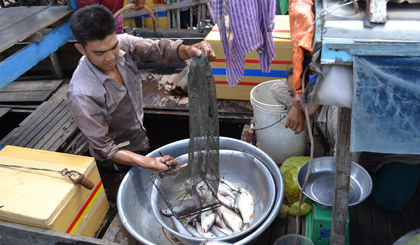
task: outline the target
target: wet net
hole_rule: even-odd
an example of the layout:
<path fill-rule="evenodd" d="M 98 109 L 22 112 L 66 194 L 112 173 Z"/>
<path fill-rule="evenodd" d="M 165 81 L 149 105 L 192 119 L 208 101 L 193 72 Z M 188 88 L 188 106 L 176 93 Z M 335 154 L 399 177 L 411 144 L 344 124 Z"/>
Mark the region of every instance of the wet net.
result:
<path fill-rule="evenodd" d="M 177 218 L 181 218 L 209 210 L 220 205 L 217 194 L 220 176 L 219 175 L 219 127 L 217 101 L 215 85 L 212 71 L 209 62 L 204 54 L 200 57 L 194 57 L 189 69 L 188 78 L 189 124 L 189 130 L 190 136 L 188 158 L 188 165 L 185 167 L 153 173 L 150 176 L 154 184 L 170 209 Z"/>

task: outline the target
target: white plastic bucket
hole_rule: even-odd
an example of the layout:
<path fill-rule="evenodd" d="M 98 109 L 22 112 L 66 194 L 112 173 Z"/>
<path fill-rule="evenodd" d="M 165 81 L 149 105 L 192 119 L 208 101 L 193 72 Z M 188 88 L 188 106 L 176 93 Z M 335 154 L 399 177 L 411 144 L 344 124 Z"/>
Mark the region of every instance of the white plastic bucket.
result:
<path fill-rule="evenodd" d="M 272 80 L 259 84 L 251 90 L 250 97 L 250 101 L 253 108 L 254 120 L 254 129 L 256 133 L 257 141 L 257 147 L 267 153 L 276 163 L 281 164 L 288 158 L 294 156 L 301 156 L 305 154 L 307 139 L 307 132 L 306 130 L 296 135 L 291 129 L 285 128 L 285 126 L 287 119 L 287 110 L 283 105 L 279 105 L 271 93 L 271 88 L 273 84 L 282 80 Z M 283 119 L 279 121 L 282 117 Z"/>

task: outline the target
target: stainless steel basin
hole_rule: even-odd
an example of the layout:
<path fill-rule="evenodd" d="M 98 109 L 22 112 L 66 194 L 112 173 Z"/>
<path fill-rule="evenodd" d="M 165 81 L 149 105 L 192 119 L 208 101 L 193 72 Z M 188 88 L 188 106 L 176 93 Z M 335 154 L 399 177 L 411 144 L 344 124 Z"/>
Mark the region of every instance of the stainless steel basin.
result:
<path fill-rule="evenodd" d="M 129 233 L 140 242 L 144 244 L 171 244 L 165 237 L 162 230 L 162 226 L 156 218 L 153 212 L 151 204 L 151 194 L 153 185 L 148 176 L 154 171 L 137 167 L 133 167 L 126 175 L 120 186 L 117 198 L 118 211 L 123 224 Z M 255 146 L 236 139 L 220 137 L 220 150 L 231 150 L 249 154 L 264 165 L 270 173 L 273 179 L 275 187 L 273 205 L 266 218 L 262 220 L 260 224 L 255 226 L 251 232 L 244 237 L 240 237 L 234 244 L 238 245 L 243 244 L 252 244 L 271 224 L 276 217 L 280 209 L 284 195 L 284 188 L 283 179 L 276 163 L 266 154 Z M 188 139 L 166 145 L 154 151 L 147 155 L 149 157 L 155 157 L 159 156 L 159 151 L 163 152 L 176 158 L 180 156 L 188 153 Z"/>
<path fill-rule="evenodd" d="M 266 218 L 270 213 L 274 204 L 275 198 L 275 186 L 274 181 L 270 173 L 263 163 L 247 153 L 231 150 L 219 150 L 220 177 L 228 180 L 237 187 L 244 187 L 253 197 L 255 207 L 254 218 L 251 223 L 251 227 L 241 232 L 218 239 L 218 240 L 232 243 L 246 236 L 258 227 Z M 159 223 L 167 230 L 183 242 L 197 245 L 206 239 L 191 237 L 183 235 L 172 229 L 172 223 L 169 218 L 160 214 L 159 208 L 166 209 L 166 204 L 155 187 L 153 187 L 151 199 L 152 199 L 152 209 Z M 177 158 L 181 165 L 188 162 L 188 153 Z"/>
<path fill-rule="evenodd" d="M 335 168 L 336 162 L 335 157 L 322 157 L 313 159 L 310 173 L 306 187 L 303 191 L 306 196 L 317 205 L 329 207 L 333 206 L 333 201 L 335 177 L 336 175 Z M 372 181 L 370 175 L 365 169 L 355 162 L 352 162 L 351 169 L 350 180 L 349 199 L 348 206 L 353 206 L 363 201 L 370 195 L 372 188 Z M 308 168 L 309 162 L 307 162 L 298 170 L 297 177 L 297 182 L 300 189 L 302 189 Z"/>

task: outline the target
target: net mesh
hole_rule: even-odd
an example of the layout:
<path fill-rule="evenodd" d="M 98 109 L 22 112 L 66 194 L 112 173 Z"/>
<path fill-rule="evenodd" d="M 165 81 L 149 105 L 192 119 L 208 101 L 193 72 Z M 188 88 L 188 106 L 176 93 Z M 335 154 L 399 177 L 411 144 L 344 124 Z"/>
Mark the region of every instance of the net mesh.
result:
<path fill-rule="evenodd" d="M 188 165 L 185 167 L 150 174 L 151 179 L 166 203 L 176 217 L 181 218 L 205 211 L 221 205 L 217 197 L 217 192 L 220 178 L 219 173 L 219 124 L 216 92 L 213 74 L 209 62 L 204 54 L 200 57 L 194 57 L 192 62 L 189 67 L 188 80 L 189 118 L 189 131 L 190 135 L 188 159 Z"/>

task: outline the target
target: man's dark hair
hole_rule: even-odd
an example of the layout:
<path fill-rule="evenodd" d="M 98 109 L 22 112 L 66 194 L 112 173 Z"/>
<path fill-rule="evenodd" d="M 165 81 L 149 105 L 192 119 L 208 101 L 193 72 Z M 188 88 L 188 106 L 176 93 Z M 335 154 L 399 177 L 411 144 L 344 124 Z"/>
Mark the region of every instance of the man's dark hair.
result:
<path fill-rule="evenodd" d="M 104 40 L 108 36 L 114 33 L 117 33 L 117 26 L 116 21 L 111 11 L 104 6 L 96 5 L 92 5 L 80 9 L 76 11 L 72 16 L 70 20 L 70 27 L 75 37 L 80 44 L 85 47 L 88 42 L 100 40 Z"/>

